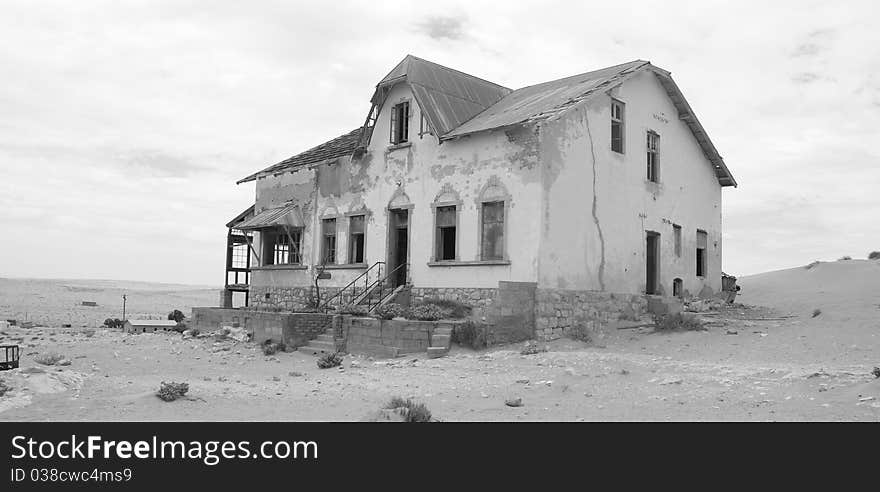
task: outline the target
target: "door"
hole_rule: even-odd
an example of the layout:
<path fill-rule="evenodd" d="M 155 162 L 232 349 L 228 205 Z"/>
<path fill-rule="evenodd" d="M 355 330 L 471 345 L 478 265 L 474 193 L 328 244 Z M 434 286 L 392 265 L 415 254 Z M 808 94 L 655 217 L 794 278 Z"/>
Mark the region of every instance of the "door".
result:
<path fill-rule="evenodd" d="M 659 257 L 659 234 L 652 232 L 648 232 L 646 236 L 646 294 L 657 294 L 658 265 Z"/>
<path fill-rule="evenodd" d="M 408 250 L 408 227 L 409 223 L 408 210 L 402 209 L 391 210 L 389 234 L 389 248 L 388 273 L 394 272 L 390 279 L 393 288 L 395 287 L 406 284 L 407 276 Z"/>

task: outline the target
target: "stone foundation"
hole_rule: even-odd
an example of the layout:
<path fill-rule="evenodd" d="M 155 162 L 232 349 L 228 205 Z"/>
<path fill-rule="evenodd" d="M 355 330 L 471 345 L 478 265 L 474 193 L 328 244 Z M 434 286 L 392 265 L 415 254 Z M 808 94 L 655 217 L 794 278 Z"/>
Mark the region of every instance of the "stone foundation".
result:
<path fill-rule="evenodd" d="M 250 286 L 249 307 L 255 310 L 278 311 L 302 311 L 314 308 L 317 299 L 314 287 L 278 287 Z M 340 291 L 338 287 L 321 287 L 320 291 L 322 302 Z"/>
<path fill-rule="evenodd" d="M 473 308 L 473 315 L 476 319 L 489 318 L 492 313 L 492 306 L 498 294 L 498 288 L 435 288 L 413 287 L 410 294 L 412 305 L 417 305 L 431 298 L 457 301 L 470 306 Z"/>
<path fill-rule="evenodd" d="M 282 342 L 289 347 L 298 347 L 304 345 L 330 328 L 339 333 L 342 323 L 342 316 L 314 313 L 290 313 L 259 311 L 250 310 L 196 307 L 192 309 L 191 327 L 206 332 L 218 330 L 223 326 L 240 326 L 246 329 L 251 335 L 252 342 L 261 343 L 269 339 Z"/>
<path fill-rule="evenodd" d="M 551 340 L 567 335 L 573 327 L 584 327 L 597 338 L 603 338 L 605 329 L 621 320 L 634 320 L 646 312 L 647 301 L 644 295 L 619 294 L 595 291 L 552 289 L 536 289 L 536 337 L 545 340 Z"/>

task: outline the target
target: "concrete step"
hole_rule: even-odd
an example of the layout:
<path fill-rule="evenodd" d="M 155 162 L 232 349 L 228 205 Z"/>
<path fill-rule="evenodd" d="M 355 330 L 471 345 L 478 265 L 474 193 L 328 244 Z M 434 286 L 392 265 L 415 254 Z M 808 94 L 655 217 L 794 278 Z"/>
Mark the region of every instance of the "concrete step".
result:
<path fill-rule="evenodd" d="M 449 349 L 445 347 L 435 347 L 431 346 L 433 347 L 428 347 L 427 352 L 428 357 L 431 359 L 443 357 L 449 353 Z"/>
<path fill-rule="evenodd" d="M 297 349 L 300 352 L 311 355 L 317 356 L 321 356 L 327 354 L 336 352 L 335 348 L 330 350 L 323 348 L 314 347 L 306 345 L 307 346 L 302 346 Z"/>
<path fill-rule="evenodd" d="M 319 340 L 315 339 L 308 342 L 307 346 L 310 346 L 318 348 L 322 348 L 331 349 L 335 348 L 335 342 L 331 341 Z"/>
<path fill-rule="evenodd" d="M 451 335 L 440 335 L 434 334 L 431 339 L 431 347 L 437 347 L 448 348 L 451 344 Z"/>

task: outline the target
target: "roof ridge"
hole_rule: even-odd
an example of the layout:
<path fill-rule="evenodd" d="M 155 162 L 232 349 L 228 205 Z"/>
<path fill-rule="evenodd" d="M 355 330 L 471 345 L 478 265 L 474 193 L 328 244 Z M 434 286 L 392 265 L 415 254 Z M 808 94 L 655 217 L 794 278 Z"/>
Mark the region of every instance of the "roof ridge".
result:
<path fill-rule="evenodd" d="M 428 63 L 446 70 L 460 74 L 473 79 L 478 80 L 502 89 L 512 92 L 514 90 L 507 87 L 499 84 L 480 77 L 478 77 L 456 69 L 428 60 L 409 54 L 406 56 L 425 63 Z"/>

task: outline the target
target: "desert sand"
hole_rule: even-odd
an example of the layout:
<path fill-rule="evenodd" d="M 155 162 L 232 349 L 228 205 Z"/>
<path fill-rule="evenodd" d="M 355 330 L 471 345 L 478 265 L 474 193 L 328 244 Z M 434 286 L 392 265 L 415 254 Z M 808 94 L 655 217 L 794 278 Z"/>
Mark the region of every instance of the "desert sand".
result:
<path fill-rule="evenodd" d="M 854 260 L 824 263 L 741 278 L 742 291 L 737 304 L 715 312 L 700 313 L 707 331 L 658 333 L 649 328 L 616 330 L 588 344 L 565 339 L 540 344 L 548 350 L 535 355 L 520 355 L 522 344 L 496 347 L 478 352 L 456 346 L 445 358 L 431 359 L 421 356 L 382 360 L 346 355 L 341 369 L 318 369 L 314 357 L 294 351 L 265 357 L 256 345 L 206 337 L 186 339 L 175 333 L 129 335 L 113 330 L 85 331 L 81 328 L 6 329 L 2 339 L 22 344 L 22 369 L 0 373 L 12 390 L 0 400 L 0 420 L 361 420 L 394 396 L 410 397 L 426 404 L 436 418 L 446 421 L 744 420 L 880 421 L 880 381 L 871 372 L 880 362 L 880 262 Z M 165 403 L 154 395 L 161 381 L 189 382 L 189 399 Z M 72 362 L 68 367 L 39 366 L 33 358 L 48 351 L 60 352 Z M 505 406 L 507 398 L 522 398 L 523 407 Z"/>

